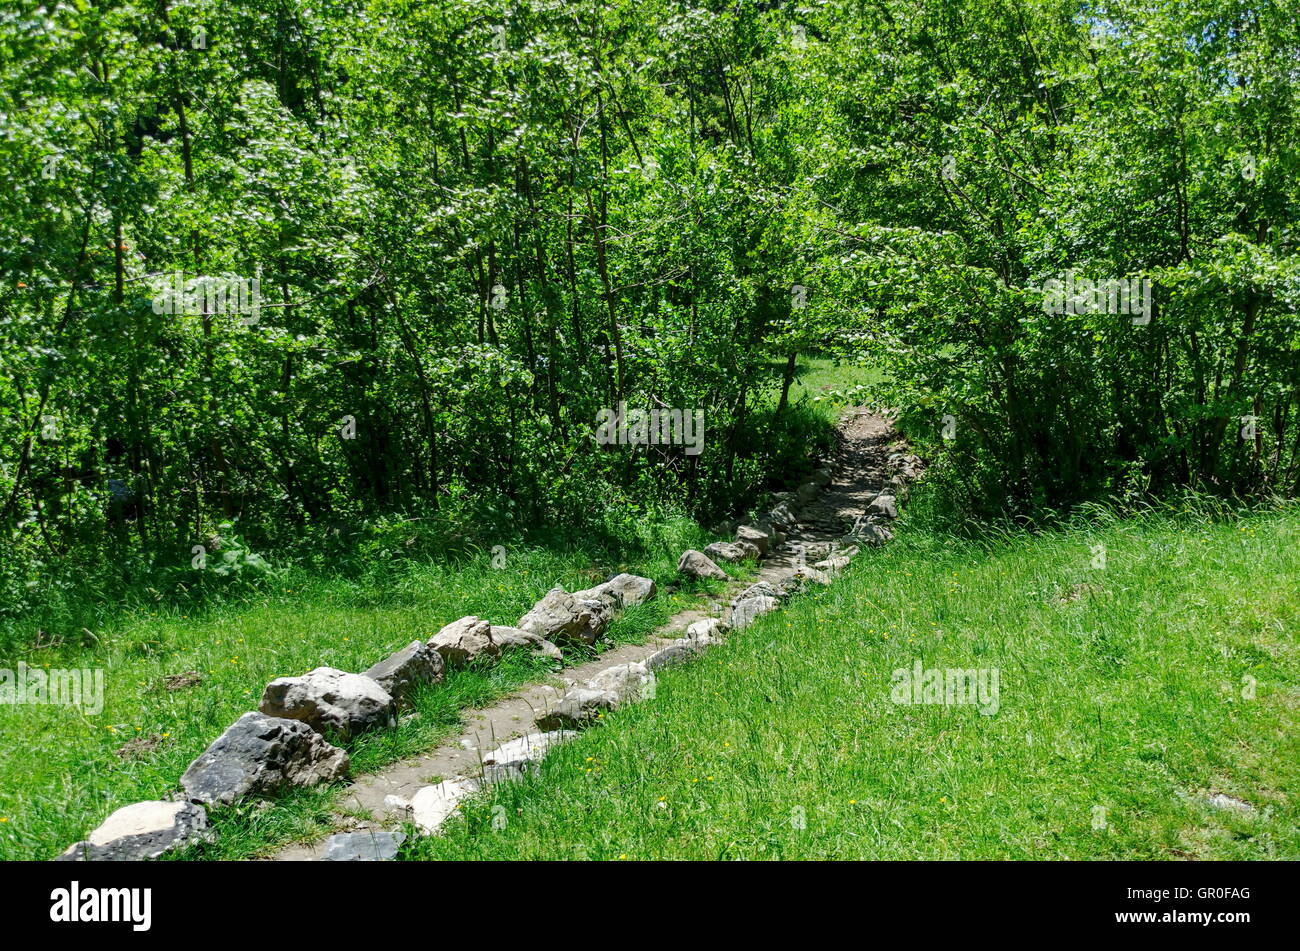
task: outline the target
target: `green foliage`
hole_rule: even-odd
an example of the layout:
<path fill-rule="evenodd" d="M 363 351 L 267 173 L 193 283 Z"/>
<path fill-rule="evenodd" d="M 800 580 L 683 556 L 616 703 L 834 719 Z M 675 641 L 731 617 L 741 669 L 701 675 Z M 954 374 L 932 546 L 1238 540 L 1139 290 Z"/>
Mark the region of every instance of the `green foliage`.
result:
<path fill-rule="evenodd" d="M 816 122 L 821 172 L 806 179 L 824 220 L 809 219 L 824 246 L 815 262 L 820 308 L 848 334 L 843 350 L 869 353 L 888 368 L 904 428 L 950 472 L 960 515 L 1039 514 L 1092 498 L 1134 491 L 1159 494 L 1182 484 L 1221 494 L 1294 494 L 1300 486 L 1300 259 L 1294 222 L 1300 197 L 1300 97 L 1294 65 L 1300 54 L 1300 34 L 1291 4 L 1211 0 L 1159 6 L 1126 3 L 953 4 L 907 1 L 823 6 L 807 86 L 840 92 L 822 96 Z M 1151 311 L 1137 315 L 1115 307 L 1048 313 L 1043 289 L 1071 273 L 1095 281 L 1130 278 L 1151 282 Z"/>
<path fill-rule="evenodd" d="M 333 2 L 308 8 L 278 3 L 69 4 L 53 7 L 23 0 L 1 18 L 0 186 L 16 200 L 0 222 L 0 505 L 9 534 L 0 573 L 8 616 L 65 613 L 62 572 L 99 592 L 149 583 L 168 597 L 263 573 L 259 562 L 227 546 L 202 578 L 186 577 L 193 547 L 235 521 L 245 545 L 277 564 L 347 547 L 386 525 L 428 519 L 453 546 L 522 526 L 589 527 L 612 505 L 633 521 L 673 504 L 710 518 L 752 500 L 809 429 L 785 412 L 761 415 L 776 378 L 767 361 L 813 340 L 790 326 L 789 287 L 800 267 L 787 216 L 774 214 L 776 194 L 798 175 L 791 137 L 800 113 L 786 74 L 788 44 L 783 16 L 750 8 L 681 10 L 676 3 Z M 704 452 L 691 456 L 679 445 L 599 446 L 593 437 L 598 410 L 622 404 L 704 411 Z M 186 303 L 187 280 L 219 278 L 227 295 Z"/>
<path fill-rule="evenodd" d="M 0 188 L 15 198 L 0 222 L 0 505 L 9 535 L 0 576 L 11 611 L 28 610 L 58 592 L 44 568 L 57 559 L 84 573 L 109 563 L 153 574 L 231 519 L 255 550 L 275 552 L 392 516 L 579 527 L 601 506 L 680 504 L 709 519 L 766 490 L 770 464 L 807 433 L 789 411 L 798 356 L 820 348 L 886 369 L 904 426 L 955 471 L 962 509 L 985 514 L 1057 508 L 1131 487 L 1291 494 L 1300 483 L 1297 204 L 1296 20 L 1284 3 L 1204 0 L 1167 9 L 1121 2 L 1083 5 L 834 0 L 804 7 L 752 3 L 336 0 L 308 7 L 278 3 L 44 4 L 21 0 L 0 19 Z M 599 446 L 596 413 L 622 404 L 704 411 L 707 439 L 699 456 L 678 445 Z M 1040 287 L 1064 273 L 1154 282 L 1149 324 L 1111 313 L 1044 313 Z M 246 295 L 173 312 L 160 289 L 201 275 Z M 955 440 L 937 438 L 943 416 L 955 419 Z"/>

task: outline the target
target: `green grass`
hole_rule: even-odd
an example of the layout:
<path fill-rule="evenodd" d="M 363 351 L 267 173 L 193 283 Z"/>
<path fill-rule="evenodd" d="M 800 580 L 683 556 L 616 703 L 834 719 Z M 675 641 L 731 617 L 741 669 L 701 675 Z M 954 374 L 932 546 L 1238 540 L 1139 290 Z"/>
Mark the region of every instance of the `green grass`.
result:
<path fill-rule="evenodd" d="M 322 664 L 356 672 L 458 617 L 475 613 L 497 623 L 513 623 L 555 583 L 572 590 L 594 584 L 619 569 L 653 576 L 661 586 L 676 582 L 675 561 L 682 548 L 705 544 L 706 538 L 695 524 L 680 519 L 646 524 L 625 562 L 593 563 L 592 551 L 574 548 L 510 549 L 504 569 L 493 569 L 489 555 L 455 563 L 419 563 L 364 579 L 296 575 L 299 583 L 229 601 L 199 618 L 160 611 L 129 613 L 99 632 L 95 644 L 35 650 L 19 657 L 32 667 L 105 669 L 104 709 L 97 715 L 84 715 L 77 707 L 0 704 L 0 847 L 0 859 L 49 858 L 80 838 L 118 806 L 176 791 L 184 768 L 243 712 L 256 709 L 264 685 L 276 677 L 299 674 Z M 544 663 L 520 654 L 489 670 L 457 672 L 444 684 L 425 691 L 397 729 L 362 737 L 349 745 L 355 772 L 365 772 L 428 747 L 456 730 L 461 708 L 481 705 L 547 672 Z M 252 803 L 213 817 L 223 836 L 209 854 L 230 857 L 265 852 L 276 845 L 321 829 L 334 791 L 318 790 L 282 798 L 272 810 Z M 688 587 L 618 616 L 611 630 L 611 644 L 638 640 L 695 596 Z M 191 671 L 201 674 L 199 684 L 172 692 L 163 678 Z M 135 753 L 118 752 L 132 740 L 146 745 Z"/>
<path fill-rule="evenodd" d="M 799 358 L 788 399 L 792 404 L 805 399 L 828 421 L 835 422 L 843 409 L 849 406 L 871 403 L 878 395 L 876 386 L 885 380 L 885 374 L 880 368 L 827 357 L 810 356 Z M 780 394 L 780 381 L 785 361 L 775 360 L 768 364 L 769 377 L 776 381 L 776 388 L 763 391 L 762 405 L 776 405 Z"/>
<path fill-rule="evenodd" d="M 1300 510 L 1293 507 L 1229 522 L 1185 515 L 1154 515 L 1035 535 L 1010 535 L 979 543 L 907 530 L 885 549 L 865 552 L 832 588 L 798 599 L 688 666 L 662 673 L 655 700 L 612 713 L 603 725 L 552 752 L 535 778 L 469 802 L 441 836 L 407 842 L 402 856 L 411 859 L 671 859 L 958 858 L 1251 859 L 1300 857 L 1297 807 L 1300 595 Z M 999 710 L 986 716 L 973 706 L 903 705 L 891 702 L 892 672 L 920 659 L 925 667 L 999 670 Z M 1254 805 L 1250 816 L 1213 808 L 1204 798 L 1219 791 Z M 1098 544 L 1105 546 L 1105 568 L 1090 568 Z M 492 807 L 500 805 L 508 822 L 495 830 Z"/>
<path fill-rule="evenodd" d="M 540 542 L 530 547 L 511 546 L 504 570 L 492 569 L 490 555 L 411 558 L 411 551 L 427 552 L 429 537 L 419 526 L 387 525 L 386 542 L 372 542 L 360 576 L 355 556 L 336 569 L 289 569 L 280 584 L 235 588 L 207 599 L 194 596 L 188 609 L 160 593 L 150 607 L 134 608 L 152 588 L 137 586 L 108 602 L 100 593 L 88 620 L 76 611 L 54 620 L 8 623 L 2 640 L 12 648 L 3 665 L 105 670 L 104 709 L 90 716 L 71 706 L 0 705 L 0 860 L 47 858 L 59 853 L 124 804 L 171 794 L 186 766 L 241 714 L 255 708 L 268 681 L 323 665 L 357 671 L 464 614 L 477 614 L 498 623 L 512 623 L 555 583 L 572 590 L 594 584 L 620 569 L 648 575 L 663 585 L 677 582 L 675 560 L 685 547 L 702 547 L 712 538 L 688 519 L 620 516 L 580 544 Z M 548 664 L 518 653 L 489 669 L 454 672 L 444 684 L 422 692 L 396 729 L 367 735 L 348 744 L 355 774 L 367 772 L 434 746 L 460 729 L 463 709 L 481 706 L 549 673 Z M 203 857 L 234 858 L 265 854 L 284 844 L 328 832 L 340 790 L 333 788 L 293 792 L 274 801 L 243 803 L 211 815 L 220 837 L 198 853 Z M 810 393 L 826 421 L 835 418 L 847 389 L 867 378 L 861 369 L 816 357 L 801 363 L 791 400 Z M 697 586 L 680 589 L 615 619 L 609 644 L 638 642 L 699 594 Z M 163 680 L 194 670 L 200 683 L 173 692 Z M 55 629 L 51 647 L 26 632 L 40 625 Z M 568 663 L 582 662 L 585 652 L 565 650 Z M 79 623 L 92 624 L 95 633 L 76 631 Z"/>

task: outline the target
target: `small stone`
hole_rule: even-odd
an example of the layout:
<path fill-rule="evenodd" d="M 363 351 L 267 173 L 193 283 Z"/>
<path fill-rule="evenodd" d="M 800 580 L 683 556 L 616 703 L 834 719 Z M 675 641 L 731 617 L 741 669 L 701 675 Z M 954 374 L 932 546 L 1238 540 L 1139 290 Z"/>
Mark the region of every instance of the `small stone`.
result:
<path fill-rule="evenodd" d="M 162 855 L 210 838 L 206 811 L 199 805 L 181 801 L 145 801 L 122 807 L 113 813 L 83 841 L 75 844 L 57 858 L 62 861 L 138 861 L 157 858 Z"/>
<path fill-rule="evenodd" d="M 1252 813 L 1256 810 L 1251 804 L 1243 800 L 1228 796 L 1222 793 L 1218 793 L 1208 798 L 1207 802 L 1215 808 L 1226 809 L 1243 813 Z"/>
<path fill-rule="evenodd" d="M 417 639 L 401 650 L 366 670 L 363 675 L 375 681 L 399 703 L 404 703 L 414 689 L 422 684 L 442 682 L 444 672 L 444 659 L 433 646 Z"/>
<path fill-rule="evenodd" d="M 384 796 L 383 804 L 384 808 L 391 814 L 401 817 L 405 817 L 409 818 L 412 808 L 411 802 L 403 797 L 392 794 Z"/>
<path fill-rule="evenodd" d="M 692 578 L 703 579 L 728 580 L 728 576 L 712 561 L 704 553 L 694 550 L 686 550 L 681 556 L 677 565 L 678 571 Z"/>
<path fill-rule="evenodd" d="M 449 779 L 434 785 L 423 787 L 415 793 L 411 801 L 413 822 L 425 834 L 435 834 L 441 825 L 455 812 L 460 801 L 477 792 L 481 787 L 477 781 L 464 779 Z"/>
<path fill-rule="evenodd" d="M 347 832 L 335 834 L 327 840 L 322 861 L 390 861 L 396 857 L 400 845 L 406 837 L 402 832 L 382 831 Z"/>

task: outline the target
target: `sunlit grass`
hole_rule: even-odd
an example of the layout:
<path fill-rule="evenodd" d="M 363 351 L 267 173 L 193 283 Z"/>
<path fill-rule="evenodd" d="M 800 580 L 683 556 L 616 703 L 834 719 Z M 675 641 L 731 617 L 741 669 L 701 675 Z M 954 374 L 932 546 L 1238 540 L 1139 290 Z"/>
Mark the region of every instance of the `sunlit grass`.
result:
<path fill-rule="evenodd" d="M 512 624 L 555 583 L 572 590 L 603 580 L 609 570 L 629 570 L 655 577 L 661 586 L 676 582 L 676 556 L 682 547 L 705 544 L 706 537 L 688 521 L 678 520 L 653 527 L 657 542 L 627 563 L 593 566 L 590 552 L 558 548 L 511 549 L 502 569 L 493 568 L 489 556 L 453 564 L 419 564 L 377 582 L 300 575 L 297 583 L 243 598 L 199 617 L 147 612 L 126 616 L 90 646 L 37 650 L 22 656 L 29 665 L 56 668 L 102 668 L 105 672 L 104 709 L 94 716 L 70 706 L 0 704 L 0 858 L 47 858 L 79 839 L 117 807 L 177 791 L 184 767 L 242 713 L 257 707 L 264 685 L 276 677 L 299 674 L 322 664 L 356 672 L 465 614 L 477 614 L 497 623 Z M 364 772 L 428 747 L 455 729 L 461 708 L 485 703 L 524 682 L 546 675 L 546 664 L 519 655 L 491 670 L 459 672 L 421 695 L 414 712 L 397 729 L 359 739 L 351 745 L 355 772 Z M 611 631 L 611 643 L 640 639 L 692 597 L 689 588 L 618 617 Z M 301 827 L 304 814 L 319 813 L 329 794 L 316 792 L 289 797 L 274 810 L 255 809 L 257 828 L 285 835 Z M 275 839 L 245 835 L 217 847 L 218 854 L 267 849 Z M 196 672 L 198 684 L 169 690 L 165 678 Z"/>
<path fill-rule="evenodd" d="M 538 779 L 497 789 L 490 800 L 469 803 L 443 836 L 408 843 L 406 858 L 672 859 L 953 858 L 1297 858 L 1300 854 L 1297 809 L 1300 593 L 1300 512 L 1293 508 L 1234 521 L 1156 516 L 1034 536 L 1011 536 L 985 545 L 907 531 L 887 548 L 864 553 L 836 586 L 791 603 L 693 664 L 663 673 L 655 700 L 623 710 L 547 758 Z M 972 706 L 902 705 L 891 702 L 891 673 L 920 659 L 925 667 L 999 670 L 999 708 L 988 717 Z M 1215 808 L 1205 800 L 1218 792 L 1251 804 L 1250 814 Z M 493 805 L 505 807 L 506 828 L 493 827 Z M 1097 545 L 1105 545 L 1105 568 L 1093 568 Z"/>

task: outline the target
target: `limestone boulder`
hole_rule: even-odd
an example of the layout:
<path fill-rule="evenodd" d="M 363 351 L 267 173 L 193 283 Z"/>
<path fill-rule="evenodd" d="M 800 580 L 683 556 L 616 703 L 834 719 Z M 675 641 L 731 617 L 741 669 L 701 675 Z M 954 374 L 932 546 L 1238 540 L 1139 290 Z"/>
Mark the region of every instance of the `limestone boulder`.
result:
<path fill-rule="evenodd" d="M 491 638 L 491 623 L 476 616 L 465 616 L 445 626 L 427 642 L 441 655 L 445 664 L 450 667 L 464 667 L 481 659 L 494 660 L 499 657 L 500 648 Z"/>
<path fill-rule="evenodd" d="M 181 781 L 187 800 L 204 804 L 229 804 L 248 796 L 267 796 L 292 787 L 308 787 L 342 778 L 348 772 L 349 760 L 346 752 L 332 745 L 303 721 L 250 712 L 245 714 L 188 767 Z"/>
<path fill-rule="evenodd" d="M 375 681 L 399 704 L 404 703 L 414 689 L 424 684 L 442 682 L 444 675 L 444 660 L 435 648 L 427 642 L 417 640 L 363 672 L 363 675 Z"/>
<path fill-rule="evenodd" d="M 608 581 L 589 589 L 572 593 L 576 600 L 599 600 L 605 602 L 613 611 L 636 606 L 654 598 L 657 592 L 656 585 L 653 579 L 622 572 Z"/>
<path fill-rule="evenodd" d="M 692 578 L 701 579 L 728 580 L 728 576 L 705 554 L 696 550 L 686 550 L 680 557 L 677 568 L 680 573 Z"/>
<path fill-rule="evenodd" d="M 735 563 L 748 559 L 757 560 L 761 555 L 756 545 L 748 542 L 713 542 L 703 550 L 703 554 L 714 562 L 724 561 Z"/>
<path fill-rule="evenodd" d="M 393 726 L 396 722 L 396 705 L 392 697 L 379 683 L 367 676 L 349 673 L 331 667 L 319 667 L 302 676 L 278 678 L 266 687 L 258 709 L 267 716 L 303 721 L 321 734 L 333 732 L 344 738 L 350 738 L 375 727 Z"/>
<path fill-rule="evenodd" d="M 573 641 L 588 645 L 594 644 L 607 628 L 612 616 L 612 610 L 606 601 L 598 599 L 578 598 L 556 586 L 518 621 L 517 628 L 555 642 Z"/>
<path fill-rule="evenodd" d="M 74 844 L 58 858 L 63 861 L 139 861 L 157 858 L 165 853 L 176 851 L 209 838 L 207 813 L 200 805 L 182 801 L 145 801 L 122 807 L 113 813 L 83 841 Z"/>

